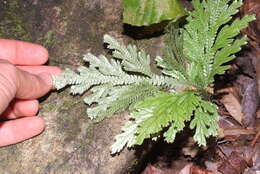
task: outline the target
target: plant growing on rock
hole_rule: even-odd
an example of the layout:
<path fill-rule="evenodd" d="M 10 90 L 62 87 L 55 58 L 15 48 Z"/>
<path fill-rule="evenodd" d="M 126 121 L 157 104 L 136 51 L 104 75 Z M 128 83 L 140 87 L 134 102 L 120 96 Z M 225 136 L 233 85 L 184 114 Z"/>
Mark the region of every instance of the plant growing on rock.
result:
<path fill-rule="evenodd" d="M 130 111 L 130 119 L 122 129 L 122 133 L 115 137 L 116 141 L 112 146 L 112 153 L 120 152 L 125 146 L 129 147 L 142 144 L 145 139 L 149 138 L 156 140 L 161 134 L 159 133 L 163 131 L 163 137 L 168 142 L 173 142 L 177 133 L 181 131 L 185 127 L 185 123 L 189 123 L 190 129 L 195 129 L 194 140 L 200 145 L 206 145 L 206 138 L 210 136 L 216 136 L 218 128 L 218 119 L 217 106 L 210 102 L 210 94 L 215 75 L 224 74 L 229 67 L 226 63 L 235 58 L 234 54 L 240 51 L 242 45 L 246 44 L 247 36 L 237 39 L 234 38 L 240 33 L 240 30 L 246 27 L 250 21 L 254 20 L 254 16 L 246 16 L 241 19 L 232 20 L 232 16 L 238 12 L 238 8 L 242 5 L 242 0 L 192 0 L 194 10 L 188 13 L 187 22 L 183 28 L 176 28 L 172 24 L 169 27 L 165 49 L 165 53 L 163 57 L 156 57 L 156 64 L 161 70 L 160 74 L 153 72 L 150 66 L 150 56 L 146 54 L 143 50 L 139 50 L 133 45 L 126 46 L 118 42 L 112 37 L 108 35 L 104 35 L 104 42 L 108 44 L 108 48 L 113 50 L 113 59 L 109 60 L 105 56 L 101 55 L 97 57 L 89 53 L 84 56 L 84 60 L 90 63 L 88 67 L 84 66 L 80 66 L 77 73 L 68 69 L 63 72 L 63 74 L 53 79 L 55 86 L 59 89 L 71 84 L 71 94 L 83 94 L 86 90 L 90 90 L 92 94 L 84 98 L 85 103 L 91 106 L 87 110 L 87 114 L 91 119 L 100 120 L 111 116 L 116 113 L 126 110 Z"/>

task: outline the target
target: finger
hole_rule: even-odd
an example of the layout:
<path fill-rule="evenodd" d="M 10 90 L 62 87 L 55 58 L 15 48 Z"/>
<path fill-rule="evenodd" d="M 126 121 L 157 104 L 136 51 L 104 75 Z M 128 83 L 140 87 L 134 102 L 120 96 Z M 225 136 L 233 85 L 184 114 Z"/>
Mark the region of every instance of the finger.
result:
<path fill-rule="evenodd" d="M 63 72 L 62 71 L 60 68 L 53 66 L 16 66 L 20 69 L 24 71 L 28 72 L 32 74 L 37 74 L 35 75 L 42 73 L 47 72 L 52 75 L 59 75 Z M 54 85 L 53 87 L 52 85 L 52 89 L 55 89 Z"/>
<path fill-rule="evenodd" d="M 49 92 L 52 88 L 52 82 L 51 75 L 46 73 L 43 73 L 38 75 L 34 75 L 24 71 L 18 69 L 11 64 L 7 62 L 2 62 L 0 65 L 0 70 L 1 68 L 0 75 L 0 98 L 4 100 L 0 100 L 0 115 L 6 109 L 9 104 L 13 99 L 13 98 L 24 99 L 35 99 L 40 97 L 44 95 Z"/>
<path fill-rule="evenodd" d="M 4 39 L 0 39 L 0 59 L 4 59 L 16 65 L 40 65 L 45 63 L 48 59 L 48 51 L 43 47 L 39 45 L 30 43 L 28 42 L 12 40 Z"/>
<path fill-rule="evenodd" d="M 37 113 L 39 109 L 39 104 L 38 100 L 14 100 L 3 113 L 2 116 L 6 119 L 13 119 L 26 116 L 35 116 Z"/>
<path fill-rule="evenodd" d="M 47 73 L 42 73 L 38 75 L 31 74 L 27 72 L 20 70 L 18 70 L 18 80 L 16 86 L 17 84 L 16 98 L 21 99 L 35 99 L 41 97 L 49 92 L 52 88 L 52 82 L 51 75 Z"/>
<path fill-rule="evenodd" d="M 23 141 L 39 134 L 44 130 L 44 120 L 40 117 L 37 116 L 33 117 L 27 117 L 19 119 L 8 121 L 0 123 L 0 146 L 4 146 L 12 144 L 15 144 Z"/>
<path fill-rule="evenodd" d="M 39 74 L 45 72 L 47 72 L 53 75 L 57 75 L 61 74 L 62 70 L 60 68 L 53 66 L 16 66 L 20 69 L 27 72 L 34 74 Z"/>

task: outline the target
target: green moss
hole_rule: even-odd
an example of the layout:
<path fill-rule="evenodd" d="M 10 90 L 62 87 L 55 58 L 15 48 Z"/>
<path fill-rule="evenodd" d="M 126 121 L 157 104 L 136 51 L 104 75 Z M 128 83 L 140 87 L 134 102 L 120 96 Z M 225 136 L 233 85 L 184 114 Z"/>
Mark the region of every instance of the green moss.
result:
<path fill-rule="evenodd" d="M 57 35 L 55 31 L 53 30 L 49 30 L 43 37 L 39 38 L 39 42 L 45 47 L 47 48 L 51 48 L 55 45 L 57 37 Z"/>
<path fill-rule="evenodd" d="M 25 22 L 23 16 L 24 13 L 20 4 L 18 0 L 10 0 L 8 1 L 0 2 L 2 7 L 0 7 L 0 20 L 0 37 L 5 38 L 17 39 L 29 41 L 32 40 L 31 36 L 27 31 L 26 27 L 25 26 Z"/>

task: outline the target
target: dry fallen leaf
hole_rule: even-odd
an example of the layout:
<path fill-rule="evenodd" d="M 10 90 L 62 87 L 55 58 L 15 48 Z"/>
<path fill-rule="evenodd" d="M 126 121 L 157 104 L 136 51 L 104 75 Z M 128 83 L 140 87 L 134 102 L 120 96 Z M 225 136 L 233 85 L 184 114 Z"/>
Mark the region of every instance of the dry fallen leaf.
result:
<path fill-rule="evenodd" d="M 242 122 L 244 126 L 249 127 L 253 127 L 255 123 L 255 118 L 257 109 L 259 102 L 259 97 L 258 92 L 257 83 L 255 79 L 244 75 L 239 75 L 237 78 L 236 83 L 239 87 L 241 92 L 242 99 L 241 104 L 242 112 L 244 115 Z M 254 69 L 253 65 L 252 67 L 251 65 L 251 69 Z"/>
<path fill-rule="evenodd" d="M 242 127 L 229 127 L 231 128 L 224 129 L 223 132 L 224 136 L 232 136 L 247 135 L 251 135 L 257 133 L 252 129 L 246 129 Z"/>
<path fill-rule="evenodd" d="M 244 159 L 238 152 L 234 151 L 233 151 L 227 159 L 222 162 L 222 164 L 218 167 L 218 171 L 219 171 L 223 174 L 239 174 L 243 173 L 247 166 L 247 162 Z"/>
<path fill-rule="evenodd" d="M 242 121 L 244 117 L 244 113 L 243 115 L 241 105 L 238 99 L 230 92 L 229 93 L 223 96 L 220 100 L 220 102 L 224 104 L 225 107 L 232 117 L 241 124 L 242 124 Z"/>

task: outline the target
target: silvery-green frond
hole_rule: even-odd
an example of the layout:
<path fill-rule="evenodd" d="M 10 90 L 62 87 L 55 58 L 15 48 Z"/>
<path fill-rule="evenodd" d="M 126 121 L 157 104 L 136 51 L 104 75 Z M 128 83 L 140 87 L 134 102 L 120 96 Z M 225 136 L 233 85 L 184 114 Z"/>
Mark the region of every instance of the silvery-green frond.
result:
<path fill-rule="evenodd" d="M 169 77 L 171 76 L 158 75 L 152 72 L 150 66 L 150 57 L 143 52 L 145 51 L 140 51 L 134 46 L 130 45 L 126 47 L 118 42 L 110 36 L 106 35 L 104 37 L 104 41 L 109 44 L 108 47 L 114 49 L 113 54 L 114 57 L 110 60 L 103 55 L 95 56 L 89 53 L 84 56 L 84 61 L 88 62 L 90 66 L 79 66 L 76 73 L 70 70 L 65 71 L 59 76 L 54 76 L 54 85 L 59 89 L 67 85 L 71 85 L 71 94 L 82 94 L 89 89 L 93 93 L 84 99 L 86 104 L 90 105 L 86 112 L 91 119 L 101 120 L 114 114 L 131 108 L 133 104 L 144 99 L 145 97 L 153 95 L 160 90 L 165 89 L 163 90 L 169 89 L 182 88 L 183 84 L 179 82 L 177 78 Z M 135 75 L 128 72 L 137 72 Z"/>
<path fill-rule="evenodd" d="M 101 56 L 97 57 L 89 53 L 83 57 L 84 61 L 89 62 L 89 68 L 98 68 L 99 72 L 103 74 L 103 75 L 116 76 L 123 76 L 127 74 L 122 70 L 122 67 L 121 62 L 118 61 L 114 59 L 109 60 L 103 55 L 99 55 Z"/>
<path fill-rule="evenodd" d="M 139 51 L 135 45 L 130 45 L 126 46 L 121 44 L 116 40 L 112 37 L 108 35 L 104 35 L 104 42 L 108 44 L 108 48 L 114 50 L 113 53 L 113 57 L 117 58 L 122 60 L 122 64 L 124 68 L 124 70 L 134 72 L 138 72 L 148 76 L 154 75 L 153 74 L 152 70 L 151 72 L 150 63 L 150 56 L 146 54 L 143 50 Z"/>
<path fill-rule="evenodd" d="M 52 76 L 53 83 L 56 88 L 57 90 L 58 88 L 58 90 L 63 88 L 68 85 L 71 85 L 78 84 L 82 83 L 82 79 L 80 78 L 79 74 L 78 74 L 71 70 L 70 69 L 66 69 L 61 75 L 57 76 Z"/>
<path fill-rule="evenodd" d="M 88 115 L 91 119 L 95 119 L 97 121 L 101 120 L 107 117 L 111 117 L 114 113 L 118 113 L 129 109 L 130 111 L 134 104 L 135 104 L 141 101 L 145 98 L 149 96 L 153 96 L 154 95 L 160 91 L 160 88 L 152 85 L 148 83 L 138 83 L 140 84 L 135 84 L 123 86 L 119 86 L 107 85 L 96 86 L 91 89 L 92 94 L 84 98 L 85 103 L 91 106 L 91 107 L 87 109 L 87 113 Z"/>

